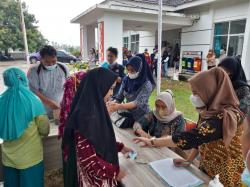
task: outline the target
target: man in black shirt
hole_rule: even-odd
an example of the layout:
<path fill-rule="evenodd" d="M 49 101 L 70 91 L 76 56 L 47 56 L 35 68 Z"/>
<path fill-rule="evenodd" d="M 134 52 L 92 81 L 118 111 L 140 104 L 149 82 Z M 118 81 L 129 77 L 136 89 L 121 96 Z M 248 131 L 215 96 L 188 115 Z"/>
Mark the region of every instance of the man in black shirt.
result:
<path fill-rule="evenodd" d="M 124 77 L 125 77 L 124 68 L 122 65 L 117 63 L 116 61 L 118 56 L 118 52 L 117 48 L 109 47 L 107 51 L 107 61 L 109 65 L 108 64 L 108 68 L 116 74 L 118 75 L 118 78 L 116 86 L 113 92 L 114 97 L 116 95 L 117 95 L 121 85 L 121 83 Z"/>

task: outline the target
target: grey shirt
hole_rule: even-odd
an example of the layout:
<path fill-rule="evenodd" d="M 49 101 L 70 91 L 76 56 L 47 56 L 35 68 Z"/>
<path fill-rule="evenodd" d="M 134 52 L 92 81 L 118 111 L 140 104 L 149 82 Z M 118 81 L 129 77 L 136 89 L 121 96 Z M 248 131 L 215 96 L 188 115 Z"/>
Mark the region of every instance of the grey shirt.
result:
<path fill-rule="evenodd" d="M 46 68 L 41 67 L 39 74 L 39 76 L 37 71 L 39 64 L 35 65 L 30 68 L 28 73 L 29 85 L 30 88 L 33 92 L 38 91 L 44 95 L 46 97 L 54 101 L 59 105 L 63 97 L 64 89 L 64 84 L 66 80 L 66 79 L 69 75 L 69 71 L 68 67 L 64 64 L 58 62 L 56 62 L 61 64 L 64 68 L 66 72 L 66 76 L 65 73 L 61 67 L 57 65 L 57 66 L 54 70 L 50 71 L 45 69 Z M 45 106 L 49 118 L 53 118 L 53 112 L 49 107 Z"/>
<path fill-rule="evenodd" d="M 150 81 L 146 81 L 136 92 L 128 93 L 125 90 L 124 85 L 124 81 L 121 86 L 118 94 L 115 98 L 119 101 L 122 102 L 124 99 L 125 98 L 127 102 L 133 102 L 136 104 L 136 108 L 134 109 L 128 110 L 132 113 L 134 120 L 138 120 L 144 115 L 150 112 L 150 108 L 148 102 L 153 89 Z"/>

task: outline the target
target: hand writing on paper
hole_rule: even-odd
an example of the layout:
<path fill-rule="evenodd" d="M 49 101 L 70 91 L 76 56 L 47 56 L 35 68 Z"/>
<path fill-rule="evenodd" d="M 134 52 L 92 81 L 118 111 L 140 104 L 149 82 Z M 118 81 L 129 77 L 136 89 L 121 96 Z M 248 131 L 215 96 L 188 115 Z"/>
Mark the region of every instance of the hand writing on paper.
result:
<path fill-rule="evenodd" d="M 173 159 L 173 162 L 176 167 L 187 167 L 191 165 L 191 162 L 188 161 L 184 159 Z"/>

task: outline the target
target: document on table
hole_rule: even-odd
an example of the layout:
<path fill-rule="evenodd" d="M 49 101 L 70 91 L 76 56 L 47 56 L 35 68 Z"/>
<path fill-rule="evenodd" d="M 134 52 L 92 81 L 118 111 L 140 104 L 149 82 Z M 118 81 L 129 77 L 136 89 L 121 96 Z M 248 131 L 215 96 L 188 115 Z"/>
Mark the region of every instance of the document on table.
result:
<path fill-rule="evenodd" d="M 149 163 L 150 167 L 170 186 L 173 187 L 195 187 L 200 185 L 204 183 L 203 181 L 194 175 L 189 171 L 186 169 L 182 167 L 175 167 L 172 158 L 167 158 L 169 159 L 165 159 L 156 161 Z"/>

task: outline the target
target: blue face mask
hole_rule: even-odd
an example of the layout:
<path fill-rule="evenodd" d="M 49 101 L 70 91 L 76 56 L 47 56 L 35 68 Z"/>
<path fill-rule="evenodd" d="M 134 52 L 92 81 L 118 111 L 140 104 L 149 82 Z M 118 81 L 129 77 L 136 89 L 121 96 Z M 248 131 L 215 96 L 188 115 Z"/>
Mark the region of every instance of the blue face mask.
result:
<path fill-rule="evenodd" d="M 57 64 L 55 64 L 51 66 L 45 66 L 45 68 L 49 71 L 50 71 L 54 70 L 57 66 Z"/>

